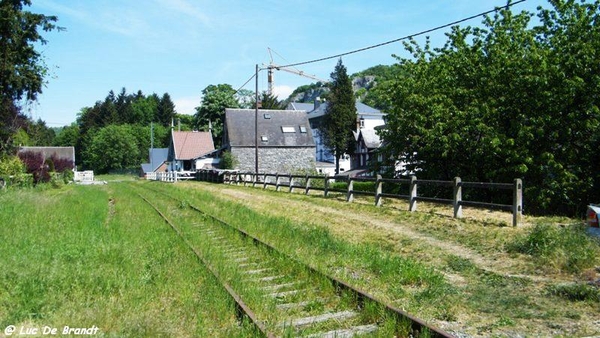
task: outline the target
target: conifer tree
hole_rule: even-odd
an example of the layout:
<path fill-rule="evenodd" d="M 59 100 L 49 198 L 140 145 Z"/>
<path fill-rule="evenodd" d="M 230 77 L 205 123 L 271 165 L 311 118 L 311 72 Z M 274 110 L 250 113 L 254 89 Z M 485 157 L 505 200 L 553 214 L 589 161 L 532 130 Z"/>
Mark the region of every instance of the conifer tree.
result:
<path fill-rule="evenodd" d="M 356 126 L 356 106 L 351 81 L 347 73 L 346 67 L 342 63 L 340 58 L 331 76 L 331 91 L 329 95 L 329 99 L 322 122 L 320 131 L 324 144 L 334 152 L 336 167 L 336 175 L 339 174 L 339 160 L 344 153 L 351 154 L 354 150 L 355 142 L 353 132 Z"/>

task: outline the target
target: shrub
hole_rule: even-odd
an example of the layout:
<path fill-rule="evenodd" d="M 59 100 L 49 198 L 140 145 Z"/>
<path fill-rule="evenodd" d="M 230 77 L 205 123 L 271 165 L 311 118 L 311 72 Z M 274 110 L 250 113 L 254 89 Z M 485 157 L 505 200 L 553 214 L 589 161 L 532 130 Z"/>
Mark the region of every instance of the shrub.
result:
<path fill-rule="evenodd" d="M 230 152 L 225 150 L 222 154 L 220 165 L 221 169 L 234 169 L 238 164 L 238 162 L 234 155 Z"/>
<path fill-rule="evenodd" d="M 25 170 L 25 166 L 23 162 L 16 156 L 9 156 L 0 158 L 0 176 L 12 176 L 22 174 Z"/>
<path fill-rule="evenodd" d="M 44 158 L 42 154 L 29 151 L 25 151 L 18 154 L 18 156 L 25 165 L 26 172 L 33 174 L 33 179 L 35 184 L 46 182 L 48 182 L 50 179 L 49 169 L 45 162 Z"/>
<path fill-rule="evenodd" d="M 560 270 L 574 273 L 579 272 L 586 268 L 594 266 L 600 253 L 600 246 L 597 240 L 592 238 L 586 234 L 585 227 L 581 225 L 574 225 L 562 227 L 540 224 L 532 228 L 528 234 L 516 238 L 512 243 L 508 245 L 508 251 L 517 252 L 530 255 L 536 259 L 540 266 L 554 267 Z"/>
<path fill-rule="evenodd" d="M 54 154 L 50 157 L 50 159 L 53 164 L 54 171 L 61 173 L 68 171 L 72 171 L 74 167 L 74 166 L 73 162 L 69 159 L 64 158 L 60 158 Z"/>

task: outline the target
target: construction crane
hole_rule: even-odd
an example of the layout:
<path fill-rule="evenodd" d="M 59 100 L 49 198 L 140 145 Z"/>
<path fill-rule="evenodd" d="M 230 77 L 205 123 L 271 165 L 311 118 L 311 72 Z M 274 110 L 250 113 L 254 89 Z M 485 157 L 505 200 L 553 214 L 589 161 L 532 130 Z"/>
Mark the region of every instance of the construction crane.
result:
<path fill-rule="evenodd" d="M 317 76 L 307 74 L 300 70 L 296 69 L 288 69 L 290 68 L 280 66 L 274 63 L 273 58 L 272 52 L 276 52 L 269 48 L 268 49 L 270 57 L 270 64 L 266 67 L 268 71 L 268 94 L 273 96 L 274 88 L 274 70 L 283 71 L 301 76 L 325 83 L 330 82 L 316 77 Z"/>

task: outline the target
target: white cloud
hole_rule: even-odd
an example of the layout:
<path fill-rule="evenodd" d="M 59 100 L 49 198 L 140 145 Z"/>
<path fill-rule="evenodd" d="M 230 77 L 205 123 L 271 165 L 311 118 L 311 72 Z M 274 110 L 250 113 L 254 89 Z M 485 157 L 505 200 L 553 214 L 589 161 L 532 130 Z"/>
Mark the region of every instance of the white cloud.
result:
<path fill-rule="evenodd" d="M 275 85 L 273 89 L 273 92 L 276 97 L 277 95 L 278 100 L 283 100 L 287 99 L 290 95 L 290 94 L 296 89 L 286 85 L 281 85 L 279 86 Z"/>
<path fill-rule="evenodd" d="M 196 97 L 186 97 L 175 99 L 173 100 L 177 113 L 182 114 L 192 115 L 196 113 L 196 107 L 200 106 L 201 101 L 201 97 L 200 96 Z"/>

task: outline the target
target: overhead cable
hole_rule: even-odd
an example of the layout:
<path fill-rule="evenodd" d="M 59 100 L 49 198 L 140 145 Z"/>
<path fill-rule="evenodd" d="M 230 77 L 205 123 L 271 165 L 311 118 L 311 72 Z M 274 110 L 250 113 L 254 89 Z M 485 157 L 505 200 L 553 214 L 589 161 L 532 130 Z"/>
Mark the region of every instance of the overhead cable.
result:
<path fill-rule="evenodd" d="M 321 58 L 308 61 L 301 62 L 280 66 L 280 68 L 293 67 L 313 63 L 324 61 L 348 55 L 353 54 L 372 49 L 404 40 L 415 37 L 445 28 L 489 14 L 497 11 L 502 9 L 506 9 L 517 4 L 524 2 L 528 0 L 520 0 L 515 2 L 509 3 L 505 6 L 499 7 L 494 8 L 494 9 L 465 18 L 446 24 L 433 28 L 399 38 L 385 42 L 374 45 L 351 51 L 339 54 Z"/>

